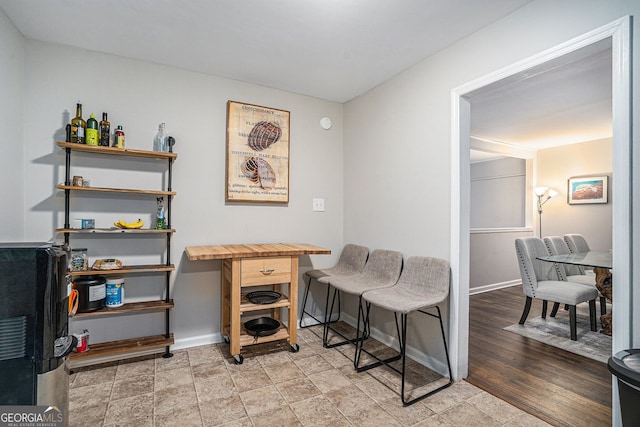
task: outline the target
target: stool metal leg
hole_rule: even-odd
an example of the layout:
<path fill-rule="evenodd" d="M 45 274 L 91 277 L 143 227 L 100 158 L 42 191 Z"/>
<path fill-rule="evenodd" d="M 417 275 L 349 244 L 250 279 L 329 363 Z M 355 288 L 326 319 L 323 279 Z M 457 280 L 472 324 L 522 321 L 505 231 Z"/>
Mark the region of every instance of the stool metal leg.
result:
<path fill-rule="evenodd" d="M 301 313 L 300 318 L 300 324 L 299 329 L 309 328 L 310 326 L 323 325 L 326 320 L 326 311 L 328 307 L 328 301 L 330 293 L 330 286 L 331 285 L 327 284 L 327 301 L 325 305 L 325 320 L 323 321 L 317 318 L 310 313 L 306 308 L 312 278 L 310 276 L 306 285 L 305 292 L 303 300 Z M 338 294 L 338 316 L 335 320 L 331 320 L 330 323 L 334 323 L 340 321 L 341 307 L 340 297 Z M 317 322 L 314 324 L 304 325 L 304 315 L 306 314 Z"/>
<path fill-rule="evenodd" d="M 435 389 L 409 400 L 405 394 L 406 366 L 407 326 L 407 319 L 408 313 L 401 313 L 400 328 L 398 327 L 397 312 L 394 313 L 399 336 L 400 355 L 383 360 L 363 349 L 362 345 L 357 346 L 358 352 L 364 352 L 376 359 L 376 361 L 368 365 L 360 367 L 356 366 L 358 372 L 365 371 L 384 364 L 389 368 L 400 374 L 402 378 L 400 394 L 403 406 L 409 406 L 434 394 L 452 385 L 453 381 L 452 373 L 447 344 L 440 310 L 438 306 L 434 306 L 437 311 L 437 315 L 423 310 L 416 310 L 432 317 L 438 317 L 444 347 L 448 370 L 449 377 L 449 381 L 445 384 Z M 388 364 L 402 358 L 402 367 L 400 370 Z M 368 312 L 370 308 L 370 304 L 368 304 L 366 318 L 368 320 Z M 359 353 L 354 360 L 359 362 L 360 358 Z"/>
<path fill-rule="evenodd" d="M 356 344 L 359 340 L 363 340 L 368 338 L 368 333 L 365 333 L 362 338 L 358 338 L 358 332 L 356 332 L 356 338 L 351 339 L 347 337 L 335 329 L 331 328 L 330 324 L 334 322 L 329 322 L 332 313 L 336 298 L 337 297 L 338 301 L 338 305 L 340 308 L 340 294 L 338 290 L 334 289 L 332 301 L 330 309 L 326 311 L 324 327 L 323 332 L 323 347 L 328 348 L 332 348 L 340 346 L 351 343 L 352 344 Z M 345 340 L 337 343 L 328 344 L 328 336 L 329 330 L 330 330 L 344 339 Z M 361 314 L 363 317 L 361 306 L 359 303 L 358 320 L 358 330 L 359 328 Z M 361 295 L 358 300 L 361 301 Z"/>

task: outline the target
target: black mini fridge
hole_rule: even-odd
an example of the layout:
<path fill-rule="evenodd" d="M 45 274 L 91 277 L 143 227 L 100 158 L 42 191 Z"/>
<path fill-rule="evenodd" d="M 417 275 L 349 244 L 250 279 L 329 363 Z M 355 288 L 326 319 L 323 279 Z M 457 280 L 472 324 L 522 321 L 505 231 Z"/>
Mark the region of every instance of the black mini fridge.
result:
<path fill-rule="evenodd" d="M 73 347 L 73 338 L 68 335 L 68 298 L 71 286 L 67 270 L 69 251 L 67 245 L 47 243 L 0 243 L 0 379 L 0 405 L 46 405 L 63 409 L 65 419 L 68 412 L 69 371 L 66 367 L 66 357 Z"/>

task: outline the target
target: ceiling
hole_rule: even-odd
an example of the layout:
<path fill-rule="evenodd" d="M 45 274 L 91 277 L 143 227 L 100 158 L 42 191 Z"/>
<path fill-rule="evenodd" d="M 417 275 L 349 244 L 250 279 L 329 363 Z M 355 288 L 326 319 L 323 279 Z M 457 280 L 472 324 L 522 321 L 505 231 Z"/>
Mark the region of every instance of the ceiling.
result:
<path fill-rule="evenodd" d="M 468 95 L 471 105 L 471 134 L 476 138 L 516 145 L 532 149 L 539 149 L 612 137 L 612 56 L 611 39 L 609 38 L 582 48 L 479 89 Z"/>
<path fill-rule="evenodd" d="M 522 7 L 532 0 L 241 0 L 0 0 L 0 7 L 26 38 L 98 51 L 186 69 L 342 103 L 355 98 L 431 55 Z M 581 58 L 496 83 L 472 95 L 472 134 L 486 139 L 535 147 L 600 138 L 610 136 L 611 60 L 603 49 Z"/>

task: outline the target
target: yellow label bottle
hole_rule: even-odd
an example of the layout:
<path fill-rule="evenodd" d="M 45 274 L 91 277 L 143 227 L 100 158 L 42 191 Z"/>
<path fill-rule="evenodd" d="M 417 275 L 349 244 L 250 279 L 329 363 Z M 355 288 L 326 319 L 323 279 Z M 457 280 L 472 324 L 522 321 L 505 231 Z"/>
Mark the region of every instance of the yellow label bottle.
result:
<path fill-rule="evenodd" d="M 98 124 L 97 120 L 95 118 L 94 114 L 92 113 L 87 121 L 86 126 L 87 126 L 86 133 L 86 145 L 98 146 L 99 135 Z"/>

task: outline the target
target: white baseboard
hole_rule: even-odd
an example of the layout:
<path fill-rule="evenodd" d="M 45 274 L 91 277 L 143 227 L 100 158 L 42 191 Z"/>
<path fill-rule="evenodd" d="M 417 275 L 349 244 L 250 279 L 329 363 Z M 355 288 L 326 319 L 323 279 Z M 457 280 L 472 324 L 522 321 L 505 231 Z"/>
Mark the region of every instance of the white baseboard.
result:
<path fill-rule="evenodd" d="M 218 343 L 223 342 L 223 339 L 221 333 L 215 333 L 213 334 L 209 334 L 197 336 L 178 339 L 174 339 L 174 345 L 170 349 L 175 350 L 183 349 L 200 346 Z"/>
<path fill-rule="evenodd" d="M 422 365 L 448 378 L 448 368 L 445 362 L 428 355 L 418 350 L 414 347 L 407 345 L 407 356 Z M 398 351 L 399 351 L 399 347 L 397 338 L 388 335 L 375 328 L 371 328 L 371 336 L 382 343 Z M 356 319 L 342 312 L 342 320 L 355 328 L 356 323 Z"/>
<path fill-rule="evenodd" d="M 498 283 L 497 283 L 475 287 L 469 289 L 469 295 L 473 295 L 491 291 L 505 288 L 513 286 L 518 286 L 522 284 L 521 280 L 514 280 Z"/>

